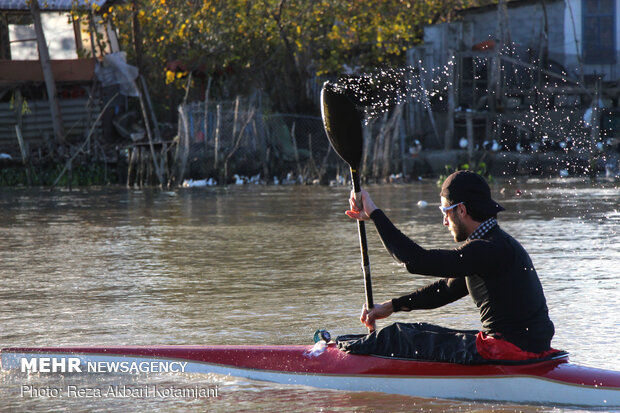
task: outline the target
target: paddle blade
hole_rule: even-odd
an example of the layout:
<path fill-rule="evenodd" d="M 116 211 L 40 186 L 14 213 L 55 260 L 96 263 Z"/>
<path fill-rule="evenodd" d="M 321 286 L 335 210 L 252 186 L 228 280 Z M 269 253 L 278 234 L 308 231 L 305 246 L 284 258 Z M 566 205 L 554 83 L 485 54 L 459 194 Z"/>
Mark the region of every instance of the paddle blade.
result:
<path fill-rule="evenodd" d="M 333 148 L 342 159 L 349 164 L 351 168 L 357 169 L 361 161 L 363 148 L 362 117 L 352 100 L 344 94 L 337 91 L 328 81 L 324 83 L 321 93 L 321 109 L 323 122 L 327 136 Z"/>

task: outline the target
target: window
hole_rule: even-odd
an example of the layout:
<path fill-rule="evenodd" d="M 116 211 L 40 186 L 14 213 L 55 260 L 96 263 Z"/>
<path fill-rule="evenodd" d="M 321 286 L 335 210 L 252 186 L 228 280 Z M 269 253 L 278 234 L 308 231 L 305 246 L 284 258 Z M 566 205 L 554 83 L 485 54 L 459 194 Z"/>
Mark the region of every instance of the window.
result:
<path fill-rule="evenodd" d="M 589 64 L 612 64 L 616 63 L 615 39 L 615 16 L 616 0 L 582 0 L 583 22 L 583 55 L 584 63 Z"/>

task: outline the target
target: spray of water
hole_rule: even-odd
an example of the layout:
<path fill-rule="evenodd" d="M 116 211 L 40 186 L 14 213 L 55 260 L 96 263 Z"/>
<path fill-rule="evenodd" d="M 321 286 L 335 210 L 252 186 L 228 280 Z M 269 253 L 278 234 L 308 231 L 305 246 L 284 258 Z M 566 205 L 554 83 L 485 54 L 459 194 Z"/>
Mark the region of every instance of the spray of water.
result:
<path fill-rule="evenodd" d="M 576 172 L 587 173 L 604 165 L 616 165 L 618 155 L 611 150 L 614 143 L 604 126 L 600 131 L 600 137 L 593 138 L 592 131 L 593 112 L 605 105 L 604 100 L 594 95 L 594 89 L 579 83 L 576 75 L 571 75 L 564 70 L 552 70 L 530 59 L 515 43 L 502 48 L 497 55 L 486 54 L 471 58 L 473 68 L 469 74 L 462 68 L 457 67 L 457 57 L 452 57 L 444 66 L 427 69 L 421 60 L 416 65 L 399 68 L 386 68 L 369 73 L 341 78 L 333 87 L 349 95 L 364 113 L 367 124 L 401 104 L 408 103 L 420 104 L 426 109 L 436 105 L 445 110 L 450 91 L 455 89 L 462 94 L 467 87 L 482 96 L 479 101 L 467 104 L 457 101 L 455 111 L 468 111 L 480 113 L 490 113 L 492 136 L 486 136 L 476 145 L 476 149 L 490 150 L 493 139 L 498 142 L 497 149 L 529 153 L 544 153 L 549 157 L 555 154 L 558 170 L 563 175 Z M 463 86 L 476 81 L 480 85 L 476 91 L 470 86 Z M 583 160 L 596 157 L 596 165 Z M 498 84 L 487 81 L 494 78 L 499 79 Z"/>
<path fill-rule="evenodd" d="M 448 89 L 448 68 L 454 64 L 451 60 L 446 66 L 440 69 L 433 69 L 429 72 L 422 68 L 408 66 L 400 68 L 385 68 L 378 71 L 340 79 L 334 86 L 335 90 L 349 95 L 359 106 L 363 111 L 368 121 L 379 117 L 397 105 L 410 102 L 426 105 L 430 105 L 430 100 L 437 95 L 441 100 Z"/>

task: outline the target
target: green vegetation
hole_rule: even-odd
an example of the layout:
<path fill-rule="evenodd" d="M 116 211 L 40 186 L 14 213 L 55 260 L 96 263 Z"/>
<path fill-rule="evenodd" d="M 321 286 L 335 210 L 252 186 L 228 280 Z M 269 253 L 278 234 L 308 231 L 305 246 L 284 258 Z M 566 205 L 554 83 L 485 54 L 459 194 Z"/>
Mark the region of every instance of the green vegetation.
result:
<path fill-rule="evenodd" d="M 449 175 L 458 170 L 470 170 L 484 177 L 489 183 L 493 182 L 493 176 L 488 173 L 487 166 L 485 162 L 480 162 L 476 165 L 470 165 L 466 163 L 461 165 L 457 168 L 453 168 L 452 165 L 444 165 L 444 173 L 439 176 L 437 184 L 440 188 Z"/>
<path fill-rule="evenodd" d="M 128 61 L 138 66 L 148 83 L 163 121 L 176 116 L 176 107 L 183 98 L 187 84 L 194 93 L 193 98 L 201 98 L 209 84 L 211 99 L 225 99 L 261 90 L 268 96 L 275 111 L 293 113 L 314 113 L 318 110 L 312 99 L 312 92 L 307 86 L 322 76 L 332 77 L 345 73 L 348 69 L 366 71 L 388 66 L 404 66 L 406 50 L 422 40 L 423 26 L 453 19 L 457 9 L 475 4 L 478 0 L 315 0 L 206 0 L 202 1 L 154 0 L 132 0 L 124 3 L 117 3 L 100 13 L 103 20 L 112 22 L 120 34 L 121 48 L 128 53 Z"/>
<path fill-rule="evenodd" d="M 56 185 L 60 187 L 68 187 L 71 178 L 71 187 L 99 185 L 114 183 L 118 181 L 115 171 L 108 169 L 102 164 L 91 163 L 86 165 L 75 165 L 69 178 L 69 174 L 65 173 Z M 33 186 L 51 186 L 64 167 L 58 164 L 52 165 L 41 164 L 34 166 L 31 170 L 31 178 Z M 26 168 L 19 166 L 8 166 L 0 169 L 0 187 L 9 186 L 27 185 L 27 179 Z"/>

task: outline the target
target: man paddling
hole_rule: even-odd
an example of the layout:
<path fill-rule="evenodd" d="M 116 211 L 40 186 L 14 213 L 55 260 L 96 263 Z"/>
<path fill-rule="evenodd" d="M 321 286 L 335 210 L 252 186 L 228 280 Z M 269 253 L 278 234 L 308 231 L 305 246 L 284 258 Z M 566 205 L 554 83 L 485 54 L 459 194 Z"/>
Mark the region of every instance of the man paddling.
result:
<path fill-rule="evenodd" d="M 470 171 L 458 171 L 447 177 L 441 189 L 441 210 L 443 214 L 443 224 L 448 227 L 456 242 L 465 242 L 455 249 L 425 249 L 400 232 L 374 203 L 366 191 L 362 192 L 363 209 L 358 208 L 354 196 L 350 198 L 351 209 L 346 212 L 349 217 L 359 220 L 372 219 L 387 251 L 411 273 L 439 277 L 440 279 L 407 295 L 377 304 L 369 312 L 364 306 L 361 317 L 362 323 L 369 327 L 374 326 L 375 320 L 386 318 L 395 312 L 437 308 L 469 295 L 479 309 L 483 329 L 476 338 L 477 351 L 485 358 L 507 358 L 520 359 L 533 358 L 550 351 L 550 343 L 554 333 L 554 326 L 548 315 L 546 300 L 536 271 L 527 252 L 517 241 L 501 229 L 496 221 L 497 213 L 505 209 L 491 198 L 490 189 L 484 178 Z M 461 337 L 455 330 L 440 329 L 444 337 L 457 337 L 456 347 L 462 346 Z M 431 329 L 427 334 L 434 337 L 435 330 Z"/>

